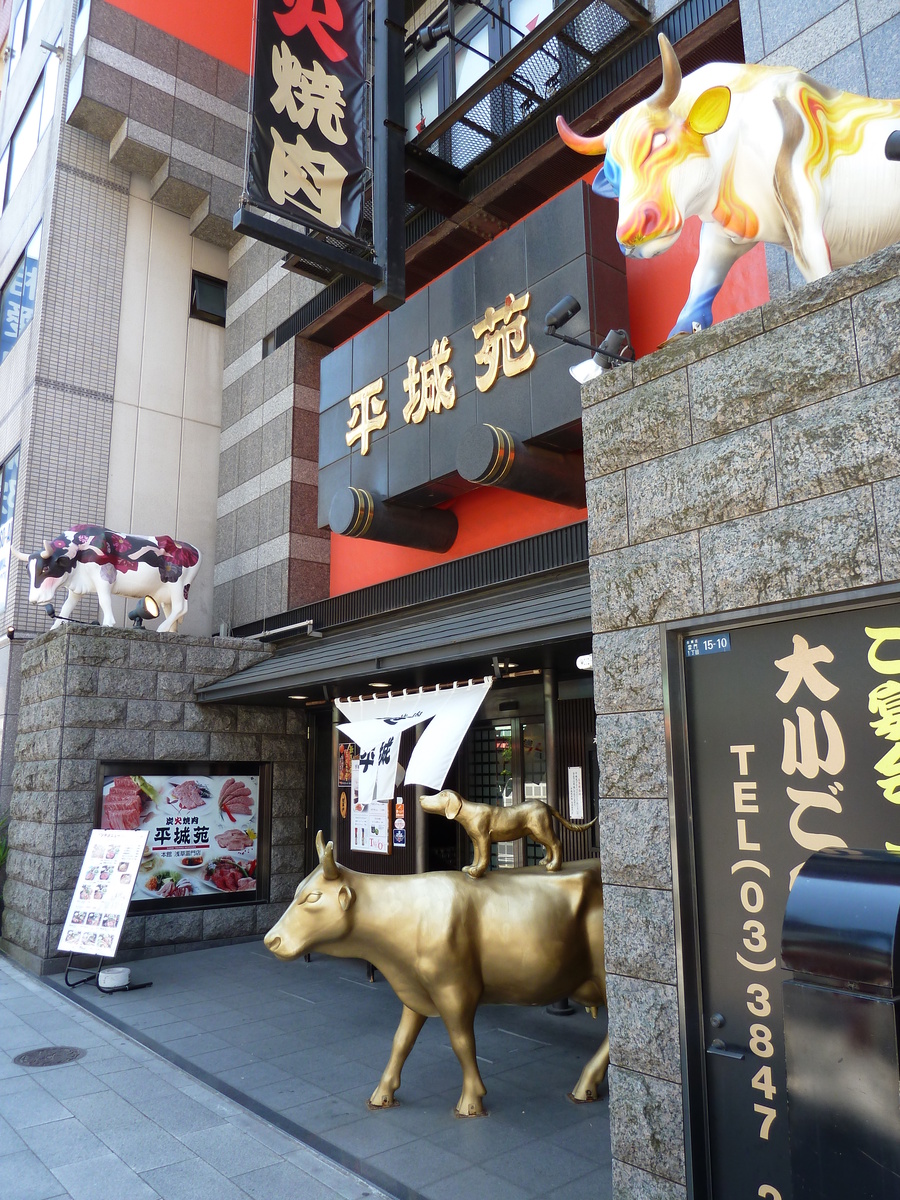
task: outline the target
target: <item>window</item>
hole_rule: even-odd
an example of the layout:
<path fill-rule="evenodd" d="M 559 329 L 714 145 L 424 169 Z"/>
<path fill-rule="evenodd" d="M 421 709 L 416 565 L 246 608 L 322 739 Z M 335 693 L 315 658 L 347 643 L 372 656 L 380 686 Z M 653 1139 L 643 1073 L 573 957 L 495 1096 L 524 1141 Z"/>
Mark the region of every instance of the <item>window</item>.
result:
<path fill-rule="evenodd" d="M 31 96 L 7 146 L 0 158 L 0 192 L 4 208 L 15 190 L 32 158 L 40 140 L 52 121 L 55 104 L 60 61 L 56 54 L 50 53 L 40 80 Z M 61 36 L 61 31 L 56 38 L 57 43 Z"/>
<path fill-rule="evenodd" d="M 20 337 L 32 322 L 34 312 L 40 249 L 41 227 L 39 226 L 0 293 L 0 365 L 4 361 Z"/>
<path fill-rule="evenodd" d="M 190 316 L 212 323 L 224 326 L 226 322 L 227 290 L 227 282 L 194 271 L 192 276 Z"/>
<path fill-rule="evenodd" d="M 43 5 L 44 0 L 22 0 L 13 17 L 10 27 L 8 66 L 8 76 L 12 75 L 27 39 L 32 30 L 34 23 Z"/>
<path fill-rule="evenodd" d="M 15 504 L 19 452 L 18 447 L 6 460 L 0 468 L 0 476 L 3 480 L 0 484 L 0 613 L 4 612 L 6 608 L 9 565 Z"/>

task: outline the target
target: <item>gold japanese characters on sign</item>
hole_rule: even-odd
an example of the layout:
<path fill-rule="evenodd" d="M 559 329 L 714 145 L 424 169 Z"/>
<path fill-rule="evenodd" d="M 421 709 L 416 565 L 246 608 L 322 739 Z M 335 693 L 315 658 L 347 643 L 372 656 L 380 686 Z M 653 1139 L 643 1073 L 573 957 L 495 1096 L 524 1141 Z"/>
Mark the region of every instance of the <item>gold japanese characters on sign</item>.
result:
<path fill-rule="evenodd" d="M 474 377 L 478 390 L 485 394 L 496 382 L 502 369 L 504 376 L 514 377 L 528 370 L 536 360 L 536 352 L 528 341 L 526 312 L 530 301 L 530 292 L 518 298 L 510 293 L 501 307 L 487 307 L 484 317 L 472 327 L 476 339 L 482 339 L 482 346 L 474 354 L 475 363 L 488 368 L 485 374 Z M 407 360 L 407 373 L 402 385 L 408 399 L 403 409 L 403 419 L 408 424 L 421 424 L 428 413 L 436 415 L 455 406 L 457 395 L 451 360 L 453 349 L 448 336 L 433 339 L 430 357 L 420 360 L 412 354 Z M 362 456 L 369 452 L 371 431 L 383 428 L 388 418 L 386 397 L 377 397 L 383 387 L 383 377 L 348 397 L 352 412 L 346 437 L 348 448 L 359 442 Z"/>
<path fill-rule="evenodd" d="M 878 685 L 868 694 L 868 710 L 878 718 L 870 724 L 876 735 L 892 744 L 882 758 L 874 764 L 877 786 L 882 789 L 885 799 L 893 804 L 900 804 L 900 683 L 896 678 L 887 680 Z M 865 627 L 865 632 L 872 642 L 868 654 L 868 664 L 877 674 L 900 676 L 900 660 L 883 657 L 879 652 L 885 643 L 900 643 L 900 627 Z M 885 840 L 885 849 L 892 851 L 900 851 L 900 845 Z"/>
<path fill-rule="evenodd" d="M 332 228 L 340 227 L 342 190 L 348 172 L 328 150 L 313 148 L 301 132 L 292 143 L 283 138 L 276 128 L 270 127 L 273 145 L 269 166 L 268 189 L 272 200 L 279 205 L 289 203 Z M 272 50 L 272 73 L 277 89 L 269 100 L 276 113 L 285 113 L 294 124 L 307 131 L 314 122 L 319 132 L 331 145 L 343 145 L 348 141 L 342 125 L 344 107 L 343 84 L 337 76 L 326 72 L 317 60 L 306 68 L 290 51 L 286 43 Z"/>
<path fill-rule="evenodd" d="M 371 432 L 384 428 L 388 418 L 386 408 L 387 398 L 378 396 L 383 387 L 384 379 L 380 378 L 354 393 L 348 399 L 353 414 L 348 422 L 349 431 L 346 435 L 347 446 L 351 448 L 358 441 L 360 445 L 360 454 L 365 455 L 369 452 Z"/>
<path fill-rule="evenodd" d="M 431 357 L 419 363 L 413 355 L 407 359 L 407 377 L 403 383 L 403 388 L 410 398 L 402 411 L 406 423 L 420 424 L 428 412 L 439 413 L 442 409 L 451 409 L 457 401 L 452 369 L 449 365 L 452 349 L 446 336 L 439 340 L 435 339 L 432 344 Z"/>
<path fill-rule="evenodd" d="M 501 365 L 505 376 L 512 377 L 522 373 L 532 366 L 536 357 L 534 349 L 528 342 L 526 328 L 526 311 L 530 301 L 530 292 L 517 299 L 513 294 L 507 295 L 504 305 L 498 308 L 488 307 L 483 318 L 472 327 L 475 340 L 483 339 L 481 348 L 475 353 L 475 361 L 480 365 L 487 367 L 487 371 L 475 380 L 477 389 L 483 393 L 489 390 L 496 382 Z"/>

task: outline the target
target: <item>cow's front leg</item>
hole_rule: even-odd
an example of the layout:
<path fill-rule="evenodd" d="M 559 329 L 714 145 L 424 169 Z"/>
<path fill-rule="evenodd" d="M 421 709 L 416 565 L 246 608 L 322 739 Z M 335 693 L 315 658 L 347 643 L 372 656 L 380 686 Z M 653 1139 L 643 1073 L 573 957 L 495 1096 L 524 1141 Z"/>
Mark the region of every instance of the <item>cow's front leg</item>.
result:
<path fill-rule="evenodd" d="M 585 1066 L 573 1091 L 568 1097 L 575 1102 L 580 1103 L 592 1102 L 599 1098 L 599 1091 L 607 1072 L 610 1056 L 609 1041 L 607 1036 L 598 1050 Z"/>
<path fill-rule="evenodd" d="M 713 322 L 712 305 L 730 269 L 736 261 L 751 249 L 754 243 L 748 241 L 736 243 L 714 222 L 704 222 L 701 226 L 698 259 L 691 278 L 691 285 L 688 299 L 669 335 L 669 339 L 680 333 L 689 333 L 709 327 Z"/>
<path fill-rule="evenodd" d="M 96 592 L 98 602 L 102 615 L 102 619 L 101 624 L 105 627 L 116 627 L 116 622 L 112 605 L 112 590 L 110 585 L 101 578 L 98 582 Z M 101 571 L 106 569 L 106 566 L 100 568 Z"/>
<path fill-rule="evenodd" d="M 55 628 L 71 615 L 72 612 L 82 598 L 80 593 L 75 593 L 71 590 L 67 590 L 66 597 L 51 627 Z"/>
<path fill-rule="evenodd" d="M 389 1061 L 376 1088 L 366 1104 L 371 1109 L 395 1106 L 394 1092 L 400 1087 L 402 1068 L 427 1018 L 404 1005 L 399 1025 L 393 1039 L 392 1049 Z"/>

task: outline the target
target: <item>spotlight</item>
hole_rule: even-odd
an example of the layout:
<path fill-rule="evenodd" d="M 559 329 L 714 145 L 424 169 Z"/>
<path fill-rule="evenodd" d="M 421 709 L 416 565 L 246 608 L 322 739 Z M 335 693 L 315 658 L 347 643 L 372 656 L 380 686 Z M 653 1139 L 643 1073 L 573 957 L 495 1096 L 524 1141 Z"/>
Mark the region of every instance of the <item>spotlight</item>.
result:
<path fill-rule="evenodd" d="M 8 639 L 11 642 L 14 638 L 16 630 L 14 626 L 8 626 L 6 631 Z"/>
<path fill-rule="evenodd" d="M 634 352 L 629 344 L 627 332 L 622 329 L 608 331 L 609 332 L 594 354 L 592 358 L 569 368 L 569 373 L 580 384 L 584 384 L 596 378 L 601 374 L 624 362 L 634 361 Z"/>
<path fill-rule="evenodd" d="M 566 295 L 549 310 L 545 317 L 545 333 L 549 334 L 565 325 L 570 320 L 581 310 L 581 305 L 573 295 Z"/>
<path fill-rule="evenodd" d="M 128 619 L 132 620 L 133 624 L 133 628 L 142 629 L 144 620 L 152 620 L 159 616 L 159 607 L 155 600 L 149 596 L 145 596 L 138 603 L 133 610 L 128 613 Z"/>

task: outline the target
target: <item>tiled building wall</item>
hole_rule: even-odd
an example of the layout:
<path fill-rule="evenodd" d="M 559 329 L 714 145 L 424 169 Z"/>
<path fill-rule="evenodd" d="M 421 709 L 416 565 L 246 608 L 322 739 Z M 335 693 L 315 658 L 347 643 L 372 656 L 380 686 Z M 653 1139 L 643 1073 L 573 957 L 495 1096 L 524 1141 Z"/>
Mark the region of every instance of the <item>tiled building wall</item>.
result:
<path fill-rule="evenodd" d="M 686 1196 L 676 957 L 660 623 L 900 580 L 900 432 L 896 418 L 900 365 L 900 247 L 895 246 L 787 297 L 685 338 L 586 387 L 583 394 L 600 794 L 611 1053 L 610 1092 L 616 1200 L 682 1200 Z"/>
<path fill-rule="evenodd" d="M 263 340 L 316 292 L 317 284 L 282 269 L 283 252 L 244 237 L 231 252 L 225 354 L 216 564 L 215 621 L 231 627 L 284 611 L 303 602 L 328 595 L 328 537 L 317 529 L 315 520 L 318 453 L 318 361 L 327 349 L 297 337 L 264 357 Z"/>
<path fill-rule="evenodd" d="M 897 66 L 900 47 L 900 0 L 739 0 L 746 62 L 797 67 L 822 83 L 858 94 L 881 98 L 900 98 L 900 73 Z M 790 254 L 778 247 L 768 246 L 767 255 L 771 296 L 782 296 L 805 283 Z"/>
<path fill-rule="evenodd" d="M 86 629 L 64 625 L 30 644 L 23 657 L 21 703 L 10 825 L 10 850 L 4 894 L 2 948 L 35 971 L 60 969 L 56 946 L 95 817 L 99 763 L 112 760 L 271 762 L 273 766 L 271 900 L 265 904 L 129 916 L 123 934 L 121 957 L 262 934 L 276 921 L 303 874 L 306 726 L 304 713 L 284 708 L 197 704 L 196 689 L 266 658 L 272 651 L 254 642 L 166 635 L 123 629 Z"/>

